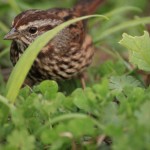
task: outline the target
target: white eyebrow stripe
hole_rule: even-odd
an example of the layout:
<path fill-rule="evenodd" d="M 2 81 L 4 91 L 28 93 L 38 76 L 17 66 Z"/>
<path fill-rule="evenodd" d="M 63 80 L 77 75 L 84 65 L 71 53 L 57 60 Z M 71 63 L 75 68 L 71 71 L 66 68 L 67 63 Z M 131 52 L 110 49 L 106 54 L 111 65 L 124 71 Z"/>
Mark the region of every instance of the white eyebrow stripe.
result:
<path fill-rule="evenodd" d="M 42 21 L 38 20 L 31 22 L 28 23 L 28 24 L 20 26 L 18 29 L 19 30 L 24 30 L 29 27 L 31 26 L 35 26 L 36 27 L 40 25 L 41 26 L 49 25 L 54 26 L 59 24 L 62 23 L 62 20 L 50 19 L 46 19 L 44 20 L 40 20 Z"/>

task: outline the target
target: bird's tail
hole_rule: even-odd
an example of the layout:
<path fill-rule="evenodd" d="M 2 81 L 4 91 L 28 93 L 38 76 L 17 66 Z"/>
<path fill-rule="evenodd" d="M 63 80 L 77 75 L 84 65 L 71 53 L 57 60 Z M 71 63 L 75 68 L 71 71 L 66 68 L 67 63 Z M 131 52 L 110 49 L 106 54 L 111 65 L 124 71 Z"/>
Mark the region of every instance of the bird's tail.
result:
<path fill-rule="evenodd" d="M 81 16 L 84 15 L 89 15 L 94 13 L 97 9 L 105 0 L 78 0 L 78 1 L 74 8 L 76 12 L 78 12 Z"/>

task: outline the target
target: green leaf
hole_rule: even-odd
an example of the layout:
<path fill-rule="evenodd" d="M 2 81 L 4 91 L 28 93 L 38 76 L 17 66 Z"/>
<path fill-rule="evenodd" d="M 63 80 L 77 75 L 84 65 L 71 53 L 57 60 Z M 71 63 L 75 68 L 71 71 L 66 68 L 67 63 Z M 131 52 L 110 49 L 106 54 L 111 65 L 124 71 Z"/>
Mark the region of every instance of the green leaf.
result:
<path fill-rule="evenodd" d="M 79 108 L 88 112 L 91 110 L 91 106 L 87 96 L 86 96 L 85 92 L 81 89 L 79 89 L 75 90 L 72 94 L 73 98 L 74 96 L 73 100 L 74 104 Z"/>
<path fill-rule="evenodd" d="M 51 99 L 56 97 L 56 94 L 58 90 L 58 86 L 56 82 L 54 81 L 48 80 L 46 80 L 42 82 L 37 86 L 36 86 L 35 90 L 39 90 L 44 96 L 46 99 Z"/>
<path fill-rule="evenodd" d="M 115 126 L 119 126 L 120 123 L 117 115 L 118 111 L 118 107 L 116 103 L 112 102 L 113 103 L 109 103 L 104 109 L 102 115 L 103 113 L 103 117 L 102 120 L 105 126 L 110 126 L 114 125 Z"/>
<path fill-rule="evenodd" d="M 20 130 L 22 131 L 16 130 L 14 130 L 8 137 L 7 142 L 8 140 L 8 148 L 16 150 L 19 148 L 21 150 L 33 150 L 34 148 L 34 141 L 35 141 L 33 136 L 29 135 L 29 133 L 25 130 Z"/>
<path fill-rule="evenodd" d="M 45 144 L 51 144 L 55 142 L 58 138 L 59 137 L 55 130 L 47 129 L 48 130 L 45 129 L 42 133 L 40 139 L 41 137 L 41 141 Z"/>
<path fill-rule="evenodd" d="M 146 101 L 142 106 L 141 104 L 141 108 L 140 111 L 136 112 L 136 114 L 135 114 L 138 119 L 139 124 L 149 128 L 150 130 L 150 108 L 149 110 L 150 106 L 150 101 Z"/>
<path fill-rule="evenodd" d="M 146 71 L 150 71 L 150 40 L 149 33 L 145 31 L 143 36 L 136 36 L 134 37 L 129 35 L 125 33 L 123 34 L 123 38 L 119 43 L 125 47 L 130 51 L 130 61 L 134 64 L 138 66 L 140 70 L 141 69 Z"/>
<path fill-rule="evenodd" d="M 15 126 L 18 127 L 24 127 L 25 122 L 23 114 L 23 109 L 15 109 L 15 110 L 11 112 L 12 121 Z"/>
<path fill-rule="evenodd" d="M 125 69 L 125 66 L 122 61 L 116 61 L 115 63 L 111 60 L 109 60 L 105 62 L 99 67 L 99 72 L 101 76 L 105 76 L 116 75 L 122 75 L 125 71 L 126 67 Z"/>
<path fill-rule="evenodd" d="M 94 92 L 98 94 L 98 97 L 100 97 L 100 99 L 106 99 L 106 96 L 108 99 L 109 91 L 109 85 L 108 87 L 109 82 L 107 78 L 103 78 L 102 80 L 101 78 L 101 83 L 93 85 L 92 90 L 93 88 Z"/>
<path fill-rule="evenodd" d="M 109 83 L 110 89 L 111 89 L 113 93 L 119 93 L 123 91 L 124 91 L 125 88 L 130 87 L 134 87 L 132 88 L 139 86 L 141 86 L 140 82 L 131 76 L 128 76 L 125 75 L 121 76 L 115 76 L 110 78 L 110 85 Z"/>
<path fill-rule="evenodd" d="M 107 18 L 101 15 L 92 15 L 90 16 L 86 16 L 78 18 L 68 21 L 64 23 L 63 23 L 55 28 L 43 34 L 34 41 L 26 50 L 15 66 L 11 74 L 7 84 L 7 92 L 6 97 L 10 100 L 13 104 L 19 92 L 19 90 L 27 75 L 35 59 L 42 48 L 43 47 L 60 31 L 67 26 L 81 20 L 90 18 L 95 17 L 102 17 L 106 19 Z"/>
<path fill-rule="evenodd" d="M 76 119 L 69 121 L 68 125 L 67 123 L 68 130 L 72 133 L 74 137 L 80 137 L 86 135 L 93 135 L 95 132 L 96 131 L 94 127 L 95 124 L 94 123 L 90 118 L 85 118 L 83 119 Z"/>
<path fill-rule="evenodd" d="M 28 86 L 26 86 L 20 90 L 19 95 L 20 96 L 24 98 L 25 99 L 28 97 L 31 91 L 30 87 Z"/>

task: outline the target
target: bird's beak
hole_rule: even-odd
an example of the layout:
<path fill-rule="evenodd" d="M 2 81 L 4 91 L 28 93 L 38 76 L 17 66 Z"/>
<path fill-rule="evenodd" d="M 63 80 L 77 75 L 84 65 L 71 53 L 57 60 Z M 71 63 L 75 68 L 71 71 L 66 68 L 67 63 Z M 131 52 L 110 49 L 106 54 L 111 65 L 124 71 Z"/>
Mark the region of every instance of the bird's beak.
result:
<path fill-rule="evenodd" d="M 15 39 L 18 35 L 19 34 L 17 30 L 14 28 L 13 28 L 4 36 L 4 40 L 11 40 Z"/>

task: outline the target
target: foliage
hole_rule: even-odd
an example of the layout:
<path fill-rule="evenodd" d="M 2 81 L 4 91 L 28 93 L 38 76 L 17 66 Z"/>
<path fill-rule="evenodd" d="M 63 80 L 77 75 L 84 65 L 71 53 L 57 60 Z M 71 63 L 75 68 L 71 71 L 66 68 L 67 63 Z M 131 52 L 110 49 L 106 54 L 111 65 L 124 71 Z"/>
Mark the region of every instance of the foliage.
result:
<path fill-rule="evenodd" d="M 149 52 L 150 45 L 150 41 L 149 34 L 148 32 L 144 32 L 144 35 L 140 37 L 135 37 L 125 34 L 123 34 L 123 39 L 120 41 L 120 45 L 121 44 L 130 50 L 130 61 L 139 67 L 139 69 L 145 70 L 146 71 L 150 71 L 150 50 Z"/>
<path fill-rule="evenodd" d="M 148 4 L 148 0 L 135 0 L 131 1 L 115 0 L 117 1 L 110 0 L 97 11 L 110 19 L 101 21 L 101 18 L 94 18 L 89 20 L 89 33 L 93 36 L 93 40 L 98 49 L 97 56 L 94 61 L 95 63 L 88 71 L 87 87 L 83 90 L 78 83 L 78 81 L 67 81 L 59 83 L 50 80 L 46 80 L 33 87 L 24 86 L 20 91 L 19 89 L 38 52 L 32 53 L 32 57 L 31 62 L 24 55 L 20 60 L 13 72 L 8 81 L 4 82 L 5 76 L 4 72 L 11 66 L 9 60 L 8 50 L 10 43 L 0 38 L 0 150 L 31 150 L 35 149 L 39 150 L 43 149 L 50 150 L 84 149 L 91 150 L 97 149 L 104 150 L 127 150 L 134 149 L 139 150 L 143 149 L 148 150 L 150 146 L 150 100 L 149 75 L 147 75 L 150 68 L 149 54 L 150 42 L 150 37 L 145 25 L 150 22 L 150 18 L 146 16 L 140 16 L 140 10 L 144 15 L 144 10 Z M 19 12 L 26 9 L 35 8 L 46 9 L 50 7 L 55 7 L 59 6 L 70 7 L 74 4 L 75 0 L 64 0 L 65 2 L 58 0 L 54 1 L 44 0 L 35 1 L 31 0 L 24 1 L 12 0 L 5 1 L 1 0 L 0 5 L 0 28 L 2 37 L 9 29 L 8 25 Z M 47 43 L 41 35 L 39 43 L 38 38 L 28 49 L 25 54 L 30 53 L 37 43 L 44 45 L 39 45 L 39 49 Z M 50 39 L 61 29 L 67 25 L 63 24 L 42 36 L 51 35 Z M 17 79 L 23 64 L 27 64 L 25 72 L 22 72 L 21 80 Z M 129 50 L 129 63 L 128 60 L 128 52 L 122 46 Z M 72 92 L 70 84 L 74 84 Z M 124 33 L 121 41 L 122 32 Z M 137 8 L 132 6 L 137 6 Z"/>
<path fill-rule="evenodd" d="M 150 129 L 149 116 L 149 108 L 150 104 L 149 102 L 150 94 L 149 96 L 150 89 L 145 89 L 138 85 L 140 85 L 136 79 L 129 77 L 119 77 L 113 77 L 110 81 L 104 77 L 100 83 L 99 83 L 87 88 L 83 91 L 82 89 L 76 89 L 71 95 L 67 96 L 60 92 L 58 92 L 58 87 L 56 82 L 52 81 L 45 81 L 31 89 L 27 86 L 21 90 L 16 103 L 13 107 L 8 103 L 11 118 L 5 122 L 1 122 L 0 134 L 1 144 L 3 149 L 21 149 L 40 149 L 44 147 L 48 149 L 70 149 L 75 142 L 83 148 L 91 147 L 95 149 L 102 146 L 99 143 L 97 138 L 103 135 L 111 136 L 113 143 L 112 147 L 115 149 L 134 149 L 135 147 L 140 150 L 149 148 L 149 133 Z M 86 139 L 91 140 L 93 144 L 84 144 Z M 4 101 L 0 97 L 1 105 L 6 105 L 6 98 Z M 120 91 L 117 85 L 123 85 Z M 114 100 L 115 98 L 119 104 L 115 103 Z M 140 141 L 142 136 L 144 143 Z M 4 114 L 0 113 L 2 118 Z"/>

